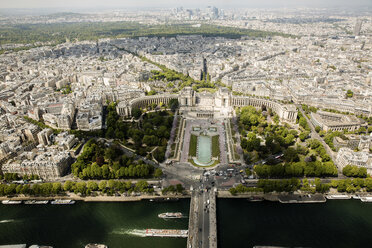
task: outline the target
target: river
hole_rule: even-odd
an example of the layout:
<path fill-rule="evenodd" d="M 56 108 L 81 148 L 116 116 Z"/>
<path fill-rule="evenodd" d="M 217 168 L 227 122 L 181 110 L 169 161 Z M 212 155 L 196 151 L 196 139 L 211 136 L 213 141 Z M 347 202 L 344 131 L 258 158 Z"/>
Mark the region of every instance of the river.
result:
<path fill-rule="evenodd" d="M 329 200 L 325 203 L 313 204 L 284 204 L 277 202 L 249 202 L 244 199 L 219 199 L 217 203 L 217 211 L 218 235 L 219 248 L 242 247 L 252 247 L 256 245 L 267 246 L 298 247 L 338 247 L 372 247 L 372 203 L 363 203 L 358 200 Z"/>
<path fill-rule="evenodd" d="M 107 203 L 89 203 L 79 202 L 74 205 L 4 205 L 0 204 L 0 245 L 24 243 L 28 245 L 34 244 L 45 245 L 50 245 L 56 248 L 81 248 L 90 243 L 102 243 L 107 245 L 111 248 L 131 247 L 142 248 L 156 247 L 173 248 L 186 248 L 187 238 L 176 238 L 142 237 L 138 232 L 147 228 L 170 229 L 187 229 L 188 225 L 189 203 L 189 199 L 182 199 L 176 202 L 151 202 L 147 201 L 133 202 Z M 164 212 L 181 212 L 187 217 L 180 219 L 160 219 L 157 215 Z"/>
<path fill-rule="evenodd" d="M 188 223 L 188 218 L 164 220 L 157 217 L 158 213 L 169 212 L 181 212 L 188 217 L 189 205 L 190 201 L 186 198 L 176 202 L 151 202 L 147 201 L 114 203 L 89 203 L 79 202 L 74 205 L 0 205 L 0 245 L 20 243 L 46 245 L 50 245 L 56 248 L 81 248 L 88 243 L 105 243 L 111 248 L 131 247 L 136 248 L 186 248 L 186 238 L 171 238 L 141 237 L 137 231 L 149 228 L 178 229 L 187 229 Z M 371 247 L 372 241 L 372 203 L 363 203 L 358 200 L 329 200 L 325 203 L 315 204 L 283 204 L 276 202 L 249 202 L 244 199 L 217 199 L 217 216 L 219 248 L 244 247 L 252 247 L 256 245 L 295 247 Z"/>

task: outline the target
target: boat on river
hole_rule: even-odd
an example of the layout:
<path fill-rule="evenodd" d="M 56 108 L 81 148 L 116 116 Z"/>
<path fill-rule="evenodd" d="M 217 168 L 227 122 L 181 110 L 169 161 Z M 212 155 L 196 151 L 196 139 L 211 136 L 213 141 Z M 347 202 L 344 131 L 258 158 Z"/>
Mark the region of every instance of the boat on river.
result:
<path fill-rule="evenodd" d="M 187 238 L 188 236 L 188 230 L 183 230 L 165 229 L 146 229 L 145 236 L 150 237 L 180 237 Z"/>
<path fill-rule="evenodd" d="M 166 219 L 170 218 L 168 219 L 177 218 L 182 218 L 183 216 L 183 214 L 179 212 L 173 213 L 168 212 L 166 213 L 162 213 L 157 216 L 160 218 Z"/>
<path fill-rule="evenodd" d="M 360 200 L 363 202 L 372 202 L 372 196 L 368 196 L 364 197 L 360 197 Z"/>
<path fill-rule="evenodd" d="M 75 201 L 74 200 L 64 199 L 58 199 L 53 201 L 52 200 L 51 204 L 56 205 L 68 205 L 75 204 Z"/>
<path fill-rule="evenodd" d="M 335 199 L 339 200 L 338 199 L 342 200 L 347 199 L 351 199 L 351 196 L 349 195 L 342 194 L 339 194 L 335 195 L 327 195 L 326 198 L 328 199 L 337 200 Z"/>
<path fill-rule="evenodd" d="M 49 201 L 47 200 L 28 200 L 24 202 L 24 204 L 29 205 L 43 205 L 48 204 Z"/>
<path fill-rule="evenodd" d="M 248 197 L 247 200 L 247 201 L 254 202 L 259 202 L 264 200 L 264 198 L 259 196 L 250 196 L 252 197 Z"/>
<path fill-rule="evenodd" d="M 84 247 L 87 248 L 107 248 L 109 247 L 103 244 L 88 244 Z"/>
<path fill-rule="evenodd" d="M 180 200 L 178 199 L 180 198 L 170 197 L 164 198 L 158 197 L 160 198 L 153 198 L 148 200 L 151 202 L 166 202 L 170 201 L 171 202 Z"/>
<path fill-rule="evenodd" d="M 4 200 L 3 199 L 2 204 L 9 205 L 17 205 L 22 203 L 22 201 L 10 200 Z"/>

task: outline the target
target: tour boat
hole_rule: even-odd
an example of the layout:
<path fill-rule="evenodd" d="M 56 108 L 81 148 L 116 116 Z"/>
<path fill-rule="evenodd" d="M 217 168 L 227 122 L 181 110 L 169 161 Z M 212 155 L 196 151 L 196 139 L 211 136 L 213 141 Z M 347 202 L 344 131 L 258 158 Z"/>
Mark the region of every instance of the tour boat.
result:
<path fill-rule="evenodd" d="M 372 202 L 372 196 L 368 196 L 364 197 L 360 197 L 360 200 L 363 202 Z"/>
<path fill-rule="evenodd" d="M 11 205 L 15 205 L 23 203 L 21 202 L 23 201 L 9 200 L 4 200 L 3 199 L 2 204 Z"/>
<path fill-rule="evenodd" d="M 48 204 L 49 201 L 47 200 L 43 201 L 45 200 L 38 200 L 40 201 L 36 200 L 27 200 L 29 201 L 25 201 L 24 204 L 29 205 L 39 205 Z"/>
<path fill-rule="evenodd" d="M 351 196 L 343 194 L 338 194 L 340 195 L 327 195 L 326 198 L 329 199 L 351 199 Z"/>
<path fill-rule="evenodd" d="M 88 244 L 84 247 L 87 248 L 107 248 L 109 247 L 103 244 Z"/>
<path fill-rule="evenodd" d="M 60 205 L 68 205 L 75 204 L 75 201 L 74 200 L 70 200 L 66 199 L 65 200 L 61 199 L 59 199 L 52 201 L 51 204 Z"/>
<path fill-rule="evenodd" d="M 174 213 L 170 213 L 168 212 L 166 213 L 162 213 L 157 216 L 160 218 L 165 218 L 163 219 L 172 218 L 181 218 L 183 217 L 182 213 L 178 212 Z"/>

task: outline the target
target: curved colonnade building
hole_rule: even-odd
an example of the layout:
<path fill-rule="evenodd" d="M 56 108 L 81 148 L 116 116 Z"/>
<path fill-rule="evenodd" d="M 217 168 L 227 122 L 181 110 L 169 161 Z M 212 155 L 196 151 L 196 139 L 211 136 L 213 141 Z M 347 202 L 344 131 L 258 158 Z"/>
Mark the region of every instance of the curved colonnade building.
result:
<path fill-rule="evenodd" d="M 119 102 L 117 106 L 117 112 L 120 116 L 127 117 L 131 116 L 131 112 L 133 108 L 144 108 L 154 103 L 158 104 L 162 103 L 166 105 L 172 99 L 178 99 L 180 107 L 180 111 L 185 118 L 212 118 L 216 119 L 223 118 L 228 118 L 232 116 L 234 107 L 252 106 L 260 108 L 264 105 L 267 109 L 271 108 L 279 117 L 281 121 L 293 123 L 296 122 L 297 114 L 297 110 L 295 106 L 290 104 L 282 104 L 275 101 L 248 96 L 235 96 L 226 88 L 221 88 L 215 93 L 201 92 L 203 93 L 197 93 L 190 87 L 186 87 L 177 94 L 165 94 L 141 97 L 128 101 Z"/>

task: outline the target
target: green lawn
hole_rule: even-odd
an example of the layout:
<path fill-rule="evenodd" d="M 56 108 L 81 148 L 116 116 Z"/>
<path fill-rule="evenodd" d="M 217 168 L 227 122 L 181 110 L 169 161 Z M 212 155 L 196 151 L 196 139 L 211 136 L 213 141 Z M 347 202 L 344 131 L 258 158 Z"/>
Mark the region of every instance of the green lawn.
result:
<path fill-rule="evenodd" d="M 219 156 L 220 152 L 219 143 L 219 135 L 215 135 L 217 136 L 213 136 L 212 139 L 212 157 L 216 157 Z"/>
<path fill-rule="evenodd" d="M 193 156 L 192 157 L 196 156 L 197 144 L 197 136 L 195 135 L 191 135 L 190 139 L 189 150 L 189 156 Z"/>

